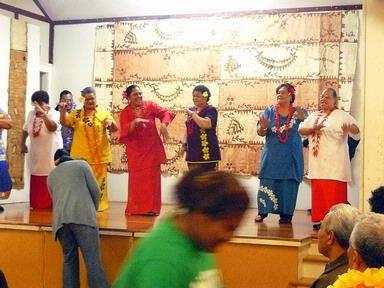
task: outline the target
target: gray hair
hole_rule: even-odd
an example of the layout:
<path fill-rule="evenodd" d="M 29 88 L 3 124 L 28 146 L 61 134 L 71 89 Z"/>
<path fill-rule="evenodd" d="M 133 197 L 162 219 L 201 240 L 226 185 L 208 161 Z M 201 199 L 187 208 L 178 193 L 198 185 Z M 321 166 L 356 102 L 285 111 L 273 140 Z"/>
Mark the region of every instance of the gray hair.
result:
<path fill-rule="evenodd" d="M 322 224 L 327 232 L 333 232 L 335 237 L 337 241 L 340 246 L 346 249 L 349 247 L 349 242 L 350 236 L 355 225 L 360 218 L 361 212 L 356 208 L 346 204 L 338 204 L 331 207 L 330 212 L 326 216 Z"/>
<path fill-rule="evenodd" d="M 356 225 L 352 233 L 350 242 L 352 247 L 359 253 L 367 267 L 372 268 L 379 268 L 384 266 L 384 215 L 375 213 L 369 213 L 361 219 Z"/>

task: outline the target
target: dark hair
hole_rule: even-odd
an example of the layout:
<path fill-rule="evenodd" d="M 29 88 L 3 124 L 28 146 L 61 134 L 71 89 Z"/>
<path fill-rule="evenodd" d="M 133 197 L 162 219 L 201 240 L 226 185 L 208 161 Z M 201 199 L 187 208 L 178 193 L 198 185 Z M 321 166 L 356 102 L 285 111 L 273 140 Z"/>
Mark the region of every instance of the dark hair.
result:
<path fill-rule="evenodd" d="M 91 93 L 95 95 L 96 95 L 96 90 L 92 87 L 88 86 L 81 90 L 81 95 L 84 96 L 86 94 Z"/>
<path fill-rule="evenodd" d="M 60 94 L 60 100 L 65 96 L 69 94 L 73 95 L 72 94 L 69 90 L 63 90 Z"/>
<path fill-rule="evenodd" d="M 131 84 L 133 85 L 128 86 L 125 91 L 127 95 L 126 96 L 126 97 L 130 97 L 130 95 L 135 88 L 139 88 L 139 86 L 135 84 Z"/>
<path fill-rule="evenodd" d="M 176 188 L 176 196 L 180 207 L 186 209 L 187 213 L 196 212 L 201 212 L 213 218 L 220 218 L 235 214 L 243 214 L 249 204 L 249 198 L 246 191 L 239 183 L 233 175 L 227 172 L 221 171 L 212 171 L 206 172 L 199 169 L 193 169 L 185 174 L 177 185 Z"/>
<path fill-rule="evenodd" d="M 372 191 L 372 194 L 368 201 L 371 207 L 371 211 L 377 213 L 384 214 L 384 186 L 381 186 Z"/>
<path fill-rule="evenodd" d="M 192 93 L 196 91 L 198 92 L 202 92 L 200 93 L 204 94 L 202 93 L 207 92 L 208 95 L 207 99 L 207 103 L 209 101 L 211 96 L 211 92 L 210 92 L 209 88 L 204 85 L 198 85 L 196 86 L 195 86 L 192 92 Z"/>
<path fill-rule="evenodd" d="M 325 89 L 325 90 L 331 91 L 333 98 L 336 98 L 337 100 L 338 96 L 336 90 L 330 87 Z"/>
<path fill-rule="evenodd" d="M 288 92 L 289 90 L 293 90 L 293 92 L 291 92 L 291 97 L 292 97 L 290 101 L 291 104 L 294 103 L 295 99 L 295 89 L 293 85 L 289 83 L 283 83 L 278 86 L 277 86 L 276 90 L 276 94 L 278 94 L 279 90 L 283 87 L 287 88 Z"/>
<path fill-rule="evenodd" d="M 47 104 L 49 104 L 49 96 L 47 92 L 43 90 L 39 90 L 39 91 L 34 92 L 31 97 L 31 101 L 34 102 L 43 102 Z"/>
<path fill-rule="evenodd" d="M 62 148 L 61 149 L 57 149 L 54 155 L 54 161 L 55 161 L 61 157 L 64 156 L 69 156 L 69 154 L 67 150 Z"/>

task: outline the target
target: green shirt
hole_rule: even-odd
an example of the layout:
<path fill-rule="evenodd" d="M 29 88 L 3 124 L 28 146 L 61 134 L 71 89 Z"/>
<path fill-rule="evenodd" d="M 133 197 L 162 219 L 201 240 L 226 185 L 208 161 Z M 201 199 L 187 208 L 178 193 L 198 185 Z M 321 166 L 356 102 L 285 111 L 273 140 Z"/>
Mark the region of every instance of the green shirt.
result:
<path fill-rule="evenodd" d="M 150 288 L 154 287 L 159 288 L 178 288 L 189 287 L 198 288 L 202 287 L 209 288 L 214 288 L 223 287 L 221 281 L 215 262 L 213 255 L 197 248 L 192 241 L 175 226 L 171 218 L 167 218 L 159 223 L 139 244 L 129 259 L 123 266 L 121 272 L 113 286 L 115 288 L 130 287 L 128 288 Z"/>

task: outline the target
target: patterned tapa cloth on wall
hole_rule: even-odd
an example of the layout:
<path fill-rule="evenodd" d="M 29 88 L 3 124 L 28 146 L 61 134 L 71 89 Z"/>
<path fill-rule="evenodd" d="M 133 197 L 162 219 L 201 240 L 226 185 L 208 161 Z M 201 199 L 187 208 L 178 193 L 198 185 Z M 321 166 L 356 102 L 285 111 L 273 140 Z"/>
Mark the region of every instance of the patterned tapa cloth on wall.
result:
<path fill-rule="evenodd" d="M 27 58 L 28 54 L 27 49 L 27 26 L 26 22 L 14 19 L 11 20 L 11 37 L 10 41 L 11 45 L 10 56 L 9 79 L 8 114 L 9 113 L 13 122 L 13 127 L 7 132 L 7 157 L 9 170 L 13 183 L 13 189 L 23 189 L 24 185 L 24 181 L 23 177 L 24 173 L 24 154 L 21 153 L 22 128 L 25 121 L 25 108 L 27 81 Z"/>
<path fill-rule="evenodd" d="M 110 108 L 116 117 L 126 104 L 121 98 L 121 94 L 127 85 L 134 83 L 139 85 L 143 91 L 145 100 L 151 100 L 176 112 L 177 116 L 169 128 L 172 139 L 166 146 L 168 163 L 163 166 L 164 171 L 174 175 L 186 169 L 185 160 L 177 156 L 185 129 L 184 122 L 186 117 L 183 111 L 187 107 L 192 105 L 192 88 L 199 83 L 209 86 L 213 96 L 210 102 L 219 110 L 218 132 L 222 158 L 219 168 L 245 175 L 253 175 L 257 174 L 263 141 L 256 133 L 256 125 L 258 112 L 275 103 L 275 89 L 278 84 L 288 81 L 296 86 L 297 95 L 295 104 L 311 110 L 317 109 L 319 93 L 326 87 L 334 87 L 341 97 L 340 107 L 349 112 L 355 72 L 358 44 L 358 10 L 323 13 L 291 13 L 179 19 L 168 19 L 122 22 L 96 27 L 96 37 L 94 83 L 98 93 L 99 105 Z M 123 146 L 115 143 L 113 147 L 113 161 L 110 171 L 119 172 L 126 172 L 125 150 Z"/>

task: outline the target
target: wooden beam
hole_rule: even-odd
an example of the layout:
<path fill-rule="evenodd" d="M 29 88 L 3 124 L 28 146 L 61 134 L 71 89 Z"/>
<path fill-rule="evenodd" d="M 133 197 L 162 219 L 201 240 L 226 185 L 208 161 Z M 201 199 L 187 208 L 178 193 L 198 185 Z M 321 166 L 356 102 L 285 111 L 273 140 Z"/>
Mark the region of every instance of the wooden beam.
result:
<path fill-rule="evenodd" d="M 313 7 L 293 8 L 262 10 L 243 11 L 235 12 L 208 13 L 200 14 L 186 14 L 164 15 L 137 16 L 123 17 L 96 18 L 90 19 L 84 19 L 62 20 L 54 21 L 54 25 L 64 25 L 83 24 L 92 23 L 113 22 L 128 21 L 149 20 L 168 19 L 185 18 L 208 17 L 233 16 L 243 16 L 259 14 L 269 14 L 288 13 L 323 12 L 328 11 L 349 10 L 353 10 L 362 9 L 362 5 L 340 5 L 338 6 L 325 6 Z"/>
<path fill-rule="evenodd" d="M 50 17 L 43 7 L 39 1 L 40 0 L 33 0 L 35 4 L 45 16 L 47 18 L 52 22 L 51 18 Z"/>
<path fill-rule="evenodd" d="M 51 22 L 51 20 L 45 16 L 40 15 L 23 9 L 13 6 L 4 3 L 0 3 L 0 9 L 12 12 L 16 14 L 22 15 L 33 19 L 49 23 Z"/>

